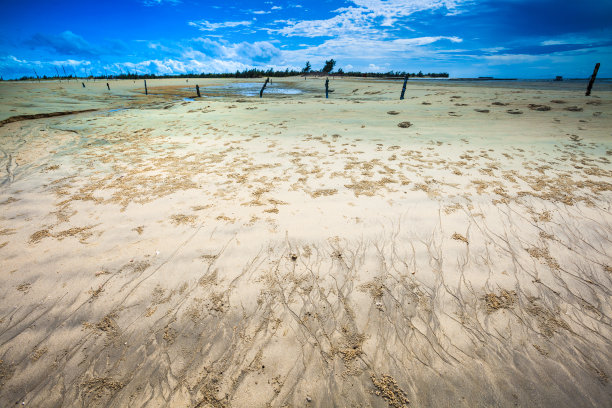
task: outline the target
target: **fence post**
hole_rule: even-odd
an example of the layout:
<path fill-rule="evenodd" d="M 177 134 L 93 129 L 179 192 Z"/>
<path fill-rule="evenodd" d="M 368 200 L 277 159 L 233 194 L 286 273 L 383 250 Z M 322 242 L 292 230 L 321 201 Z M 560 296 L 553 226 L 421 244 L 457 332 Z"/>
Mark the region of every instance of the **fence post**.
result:
<path fill-rule="evenodd" d="M 405 75 L 402 89 L 401 93 L 400 100 L 402 100 L 404 99 L 406 87 L 408 79 L 408 75 Z"/>
<path fill-rule="evenodd" d="M 328 98 L 329 84 L 329 78 L 327 78 L 325 84 L 325 89 L 326 99 Z"/>
<path fill-rule="evenodd" d="M 148 95 L 148 92 L 146 80 L 144 80 L 145 91 L 145 95 Z"/>
<path fill-rule="evenodd" d="M 593 73 L 588 84 L 588 86 L 586 91 L 585 96 L 590 96 L 592 88 L 593 85 L 597 75 L 600 65 L 600 63 L 596 63 Z"/>
<path fill-rule="evenodd" d="M 269 81 L 269 78 L 267 78 L 265 82 L 260 91 L 260 98 L 264 97 L 263 96 L 264 89 L 265 89 Z"/>
<path fill-rule="evenodd" d="M 196 87 L 197 97 L 201 97 L 199 86 L 200 85 L 196 85 Z"/>

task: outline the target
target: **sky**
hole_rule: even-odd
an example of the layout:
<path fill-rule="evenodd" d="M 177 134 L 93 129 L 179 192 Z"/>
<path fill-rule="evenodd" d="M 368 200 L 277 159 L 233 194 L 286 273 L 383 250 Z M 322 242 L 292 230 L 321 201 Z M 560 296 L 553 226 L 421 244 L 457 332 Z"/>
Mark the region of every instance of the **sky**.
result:
<path fill-rule="evenodd" d="M 519 78 L 554 78 L 557 74 L 569 78 L 585 78 L 591 75 L 595 62 L 601 62 L 599 77 L 612 77 L 612 0 L 347 0 L 343 1 L 267 0 L 155 0 L 57 1 L 2 0 L 0 23 L 0 74 L 5 80 L 35 74 L 53 76 L 65 69 L 69 73 L 102 75 L 129 72 L 164 74 L 228 72 L 253 68 L 301 70 L 309 60 L 314 70 L 320 70 L 327 59 L 333 58 L 344 71 L 380 72 L 398 71 L 448 72 L 451 77 L 489 76 Z"/>

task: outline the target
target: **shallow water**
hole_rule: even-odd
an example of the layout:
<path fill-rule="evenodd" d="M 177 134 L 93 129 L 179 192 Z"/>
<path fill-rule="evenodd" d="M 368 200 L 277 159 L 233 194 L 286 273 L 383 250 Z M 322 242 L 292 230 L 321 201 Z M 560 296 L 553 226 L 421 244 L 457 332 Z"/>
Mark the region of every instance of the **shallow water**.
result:
<path fill-rule="evenodd" d="M 241 96 L 258 96 L 263 84 L 262 82 L 251 82 L 247 83 L 232 83 L 221 86 L 202 87 L 200 92 L 213 96 L 225 96 L 229 94 Z M 303 91 L 299 89 L 287 87 L 281 84 L 269 83 L 264 90 L 264 94 L 287 95 L 295 95 L 303 93 Z"/>

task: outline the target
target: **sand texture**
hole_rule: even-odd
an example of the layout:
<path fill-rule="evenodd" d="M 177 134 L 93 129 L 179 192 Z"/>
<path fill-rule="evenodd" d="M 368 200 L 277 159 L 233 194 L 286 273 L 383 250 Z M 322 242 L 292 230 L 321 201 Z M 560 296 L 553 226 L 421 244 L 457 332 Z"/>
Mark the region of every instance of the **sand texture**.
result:
<path fill-rule="evenodd" d="M 612 399 L 612 89 L 596 89 L 588 99 L 583 91 L 458 85 L 409 82 L 405 101 L 398 101 L 402 83 L 342 79 L 330 80 L 330 99 L 322 99 L 324 78 L 273 80 L 306 91 L 297 95 L 266 95 L 263 99 L 228 95 L 185 101 L 188 86 L 224 85 L 228 80 L 150 80 L 148 98 L 134 81 L 112 81 L 110 94 L 105 83 L 0 83 L 0 120 L 26 115 L 94 109 L 89 112 L 60 116 L 12 119 L 0 126 L 0 406 L 73 407 L 605 407 Z"/>

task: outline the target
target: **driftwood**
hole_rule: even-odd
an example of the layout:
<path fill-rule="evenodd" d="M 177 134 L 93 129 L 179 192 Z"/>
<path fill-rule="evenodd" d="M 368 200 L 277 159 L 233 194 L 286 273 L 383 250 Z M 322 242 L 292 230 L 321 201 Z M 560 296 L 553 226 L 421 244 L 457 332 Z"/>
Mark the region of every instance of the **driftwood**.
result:
<path fill-rule="evenodd" d="M 84 110 L 69 111 L 59 112 L 55 112 L 35 114 L 25 115 L 19 115 L 10 117 L 6 119 L 0 121 L 0 127 L 6 124 L 16 122 L 27 120 L 46 118 L 51 117 L 68 115 L 89 112 L 96 111 L 99 109 L 88 109 Z"/>

